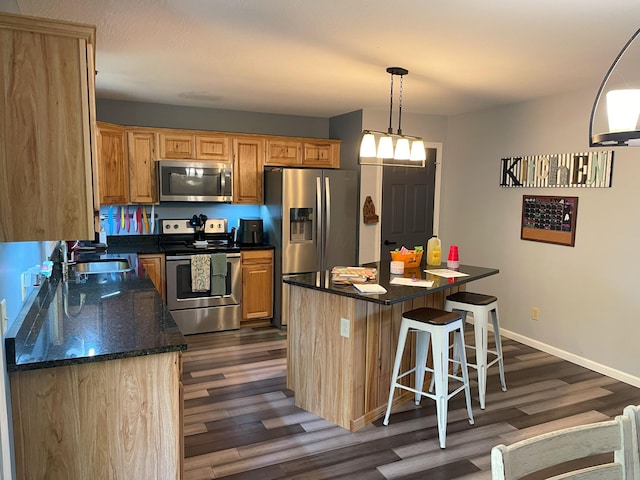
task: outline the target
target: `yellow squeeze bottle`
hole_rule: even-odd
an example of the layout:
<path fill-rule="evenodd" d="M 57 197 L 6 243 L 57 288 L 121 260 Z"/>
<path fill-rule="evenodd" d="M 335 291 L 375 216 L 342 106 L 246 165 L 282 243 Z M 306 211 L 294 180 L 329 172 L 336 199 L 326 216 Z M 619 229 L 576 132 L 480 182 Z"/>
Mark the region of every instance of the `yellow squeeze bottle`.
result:
<path fill-rule="evenodd" d="M 426 261 L 428 265 L 435 265 L 440 266 L 441 262 L 441 242 L 439 238 L 435 235 L 427 241 L 427 254 Z"/>

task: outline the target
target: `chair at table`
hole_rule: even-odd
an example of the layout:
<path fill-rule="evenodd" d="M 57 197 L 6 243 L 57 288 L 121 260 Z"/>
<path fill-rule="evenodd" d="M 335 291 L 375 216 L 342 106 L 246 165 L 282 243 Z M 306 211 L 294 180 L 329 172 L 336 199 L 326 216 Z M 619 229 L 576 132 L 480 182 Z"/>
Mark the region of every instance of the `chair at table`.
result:
<path fill-rule="evenodd" d="M 493 480 L 518 480 L 530 474 L 555 467 L 567 462 L 613 452 L 612 461 L 575 469 L 570 471 L 561 468 L 562 474 L 554 472 L 555 476 L 544 476 L 549 479 L 602 480 L 634 480 L 638 478 L 636 472 L 637 442 L 633 436 L 631 421 L 627 415 L 619 415 L 615 419 L 606 421 L 562 429 L 519 441 L 508 446 L 498 445 L 491 450 L 491 467 Z"/>
<path fill-rule="evenodd" d="M 623 414 L 625 417 L 630 418 L 632 434 L 634 445 L 632 454 L 632 458 L 635 476 L 632 478 L 640 479 L 640 405 L 629 405 L 624 409 Z"/>

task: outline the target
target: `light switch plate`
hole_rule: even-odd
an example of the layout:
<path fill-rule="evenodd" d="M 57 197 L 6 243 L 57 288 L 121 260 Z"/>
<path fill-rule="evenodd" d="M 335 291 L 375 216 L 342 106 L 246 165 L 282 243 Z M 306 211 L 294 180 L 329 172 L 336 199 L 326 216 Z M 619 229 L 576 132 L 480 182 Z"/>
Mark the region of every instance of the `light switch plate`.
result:
<path fill-rule="evenodd" d="M 340 329 L 340 334 L 342 337 L 349 338 L 350 336 L 350 321 L 349 319 L 341 318 Z"/>

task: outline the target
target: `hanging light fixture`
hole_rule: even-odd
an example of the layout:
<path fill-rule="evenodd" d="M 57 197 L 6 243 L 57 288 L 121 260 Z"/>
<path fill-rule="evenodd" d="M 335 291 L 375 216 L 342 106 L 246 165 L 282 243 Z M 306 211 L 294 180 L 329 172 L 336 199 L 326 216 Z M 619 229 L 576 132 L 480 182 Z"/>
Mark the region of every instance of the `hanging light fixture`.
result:
<path fill-rule="evenodd" d="M 360 149 L 360 158 L 369 158 L 419 161 L 424 162 L 426 159 L 426 153 L 422 138 L 408 135 L 403 135 L 401 125 L 403 82 L 403 77 L 409 73 L 408 70 L 401 67 L 389 67 L 385 70 L 391 75 L 390 92 L 389 125 L 387 132 L 382 132 L 370 130 L 365 130 L 362 137 Z M 400 76 L 400 85 L 398 119 L 398 126 L 397 133 L 393 133 L 392 123 L 393 109 L 393 94 L 394 76 Z"/>
<path fill-rule="evenodd" d="M 591 147 L 606 146 L 640 146 L 640 129 L 638 125 L 638 121 L 640 114 L 640 78 L 636 67 L 640 58 L 638 45 L 633 45 L 640 34 L 639 29 L 625 45 L 616 58 L 606 74 L 603 81 L 598 90 L 591 113 L 589 128 L 589 143 Z M 606 101 L 601 103 L 603 96 Z M 603 103 L 607 108 L 602 108 Z"/>

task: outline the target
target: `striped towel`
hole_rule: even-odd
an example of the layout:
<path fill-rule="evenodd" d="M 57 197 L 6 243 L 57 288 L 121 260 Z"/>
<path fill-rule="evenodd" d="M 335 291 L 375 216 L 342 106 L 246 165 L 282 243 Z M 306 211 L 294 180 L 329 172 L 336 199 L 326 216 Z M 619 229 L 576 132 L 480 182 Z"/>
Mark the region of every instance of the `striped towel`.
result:
<path fill-rule="evenodd" d="M 192 292 L 204 292 L 210 290 L 210 280 L 211 276 L 210 271 L 210 255 L 202 254 L 198 255 L 191 255 L 191 274 Z"/>

